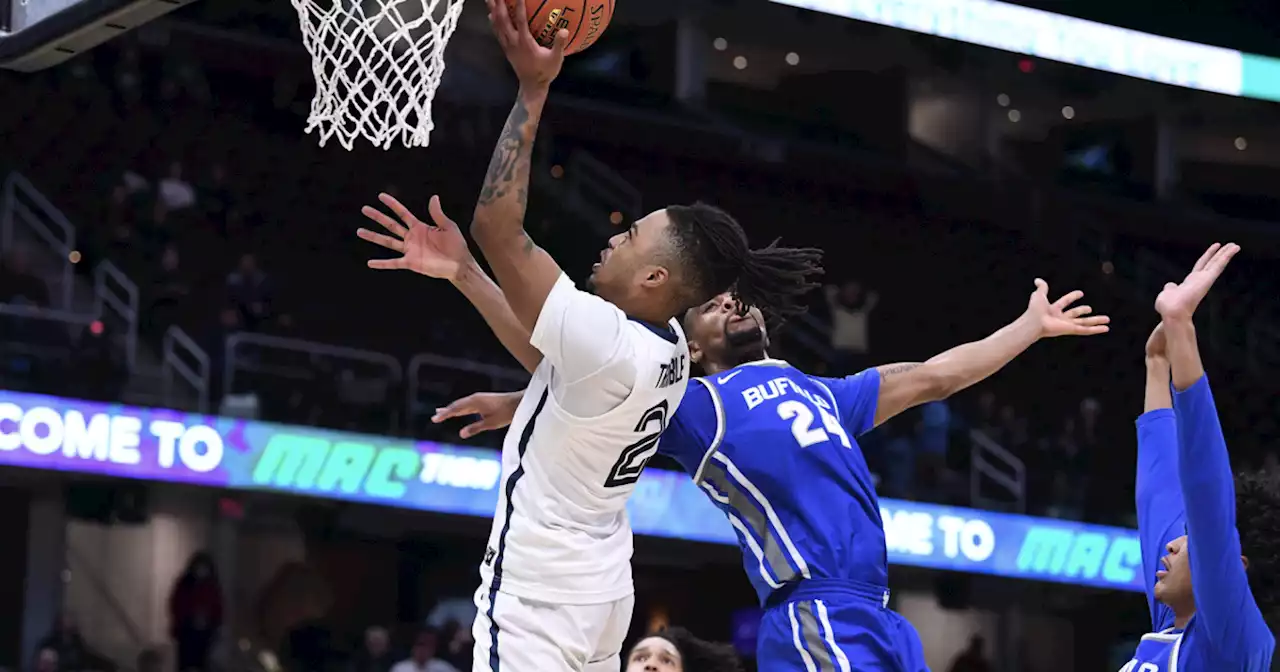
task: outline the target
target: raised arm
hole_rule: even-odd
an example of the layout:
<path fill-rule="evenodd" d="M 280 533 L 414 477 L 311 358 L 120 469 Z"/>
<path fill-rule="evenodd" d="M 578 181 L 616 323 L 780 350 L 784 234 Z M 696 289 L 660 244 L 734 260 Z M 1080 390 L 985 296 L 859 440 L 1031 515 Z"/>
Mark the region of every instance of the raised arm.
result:
<path fill-rule="evenodd" d="M 1170 542 L 1184 534 L 1186 522 L 1182 491 L 1179 486 L 1177 432 L 1170 385 L 1170 367 L 1167 357 L 1163 326 L 1156 326 L 1146 345 L 1146 380 L 1144 394 L 1144 412 L 1136 421 L 1138 450 L 1135 491 L 1145 593 L 1147 597 L 1153 633 L 1174 625 L 1174 614 L 1169 607 L 1156 601 L 1154 593 L 1157 572 L 1161 567 L 1160 562 Z"/>
<path fill-rule="evenodd" d="M 568 37 L 567 31 L 558 31 L 553 47 L 548 48 L 537 44 L 524 20 L 525 0 L 517 0 L 514 17 L 503 0 L 486 0 L 493 30 L 520 82 L 518 95 L 494 151 L 477 204 L 470 230 L 491 268 L 515 316 L 532 333 L 545 301 L 562 272 L 552 257 L 535 244 L 524 228 L 533 145 L 551 82 L 560 70 Z"/>
<path fill-rule="evenodd" d="M 503 292 L 488 276 L 473 257 L 456 223 L 443 213 L 438 197 L 431 197 L 429 212 L 434 225 L 425 224 L 395 198 L 387 194 L 381 194 L 379 199 L 397 215 L 399 222 L 375 208 L 367 206 L 361 212 L 392 235 L 386 235 L 362 228 L 357 231 L 359 238 L 403 254 L 398 258 L 369 260 L 368 267 L 382 270 L 410 270 L 429 277 L 449 280 L 476 308 L 502 344 L 526 370 L 532 373 L 542 359 L 542 353 L 530 343 L 530 332 L 514 315 Z"/>
<path fill-rule="evenodd" d="M 1048 299 L 1048 286 L 1043 280 L 1035 279 L 1036 289 L 1030 297 L 1027 309 L 1019 318 L 982 340 L 964 344 L 946 351 L 922 363 L 900 363 L 876 367 L 880 381 L 874 424 L 878 425 L 914 406 L 946 398 L 994 374 L 1041 338 L 1069 335 L 1094 335 L 1108 332 L 1109 317 L 1092 315 L 1090 306 L 1070 306 L 1084 296 L 1079 290 L 1068 293 L 1051 304 Z"/>
<path fill-rule="evenodd" d="M 1214 282 L 1240 248 L 1232 244 L 1221 246 L 1216 244 L 1208 249 L 1181 284 L 1168 283 L 1157 299 L 1156 307 L 1162 318 L 1175 391 L 1174 403 L 1177 414 L 1179 474 L 1186 514 L 1192 586 L 1196 604 L 1196 619 L 1215 651 L 1226 659 L 1255 662 L 1261 652 L 1269 650 L 1271 635 L 1249 587 L 1237 526 L 1234 479 L 1225 441 L 1199 351 L 1192 316 Z"/>

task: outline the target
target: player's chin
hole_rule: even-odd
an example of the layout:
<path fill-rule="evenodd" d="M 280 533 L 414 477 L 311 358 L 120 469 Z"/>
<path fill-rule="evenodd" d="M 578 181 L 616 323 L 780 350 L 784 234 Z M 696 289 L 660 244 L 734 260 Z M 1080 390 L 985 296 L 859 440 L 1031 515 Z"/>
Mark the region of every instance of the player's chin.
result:
<path fill-rule="evenodd" d="M 761 325 L 752 317 L 748 315 L 739 317 L 735 316 L 728 319 L 725 325 L 725 333 L 736 340 L 754 336 L 758 337 L 761 332 Z"/>

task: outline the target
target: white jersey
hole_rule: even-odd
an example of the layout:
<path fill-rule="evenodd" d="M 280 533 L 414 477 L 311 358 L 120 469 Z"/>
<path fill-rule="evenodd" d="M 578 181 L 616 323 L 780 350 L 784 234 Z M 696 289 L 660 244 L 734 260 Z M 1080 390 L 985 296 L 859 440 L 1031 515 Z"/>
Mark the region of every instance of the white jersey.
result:
<path fill-rule="evenodd" d="M 502 458 L 502 486 L 480 575 L 489 590 L 528 599 L 568 605 L 599 604 L 633 595 L 631 570 L 632 532 L 624 507 L 646 462 L 656 453 L 659 436 L 682 399 L 688 380 L 688 346 L 677 320 L 660 326 L 629 319 L 621 310 L 598 297 L 576 289 L 567 276 L 562 276 L 548 295 L 530 340 L 543 354 L 506 435 Z"/>

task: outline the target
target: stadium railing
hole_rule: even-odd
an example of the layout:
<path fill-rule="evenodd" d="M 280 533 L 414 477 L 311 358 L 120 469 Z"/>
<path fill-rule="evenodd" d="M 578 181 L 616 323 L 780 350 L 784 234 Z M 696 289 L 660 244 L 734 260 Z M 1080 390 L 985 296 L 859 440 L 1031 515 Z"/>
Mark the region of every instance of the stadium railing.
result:
<path fill-rule="evenodd" d="M 176 377 L 183 379 L 196 394 L 196 411 L 207 414 L 211 390 L 211 363 L 207 354 L 178 326 L 172 325 L 166 330 L 162 344 L 161 372 L 164 398 L 168 401 L 178 398 L 174 387 Z"/>
<path fill-rule="evenodd" d="M 76 250 L 76 230 L 61 212 L 23 176 L 16 172 L 11 172 L 6 178 L 4 185 L 3 202 L 0 212 L 0 250 L 9 251 L 18 243 L 18 228 L 22 226 L 29 238 L 45 247 L 53 256 L 49 259 L 57 268 L 50 276 L 57 288 L 51 294 L 53 308 L 70 311 L 73 295 L 74 279 L 74 265 L 71 259 Z"/>
<path fill-rule="evenodd" d="M 227 395 L 248 391 L 265 396 L 262 402 L 269 404 L 299 395 L 310 395 L 309 401 L 318 412 L 326 409 L 330 401 L 340 401 L 357 416 L 357 407 L 363 407 L 388 422 L 384 431 L 399 433 L 399 403 L 392 403 L 394 391 L 403 381 L 404 367 L 397 358 L 387 353 L 249 332 L 239 332 L 227 336 L 223 356 L 222 391 Z M 246 384 L 246 377 L 238 374 L 250 374 L 255 378 Z M 342 398 L 353 393 L 360 399 Z"/>
<path fill-rule="evenodd" d="M 1026 470 L 1024 462 L 981 431 L 972 428 L 969 434 L 971 455 L 970 474 L 970 505 L 989 510 L 1011 510 L 1018 513 L 1027 513 L 1026 492 Z M 984 494 L 984 479 L 1001 487 L 1012 499 L 993 498 Z"/>

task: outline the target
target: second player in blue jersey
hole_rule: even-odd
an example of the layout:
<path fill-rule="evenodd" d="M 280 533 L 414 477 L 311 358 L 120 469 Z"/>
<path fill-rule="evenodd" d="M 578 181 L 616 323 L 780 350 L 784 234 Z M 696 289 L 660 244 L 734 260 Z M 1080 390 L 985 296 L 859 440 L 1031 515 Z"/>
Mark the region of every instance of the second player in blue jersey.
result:
<path fill-rule="evenodd" d="M 1051 336 L 1092 334 L 1106 332 L 1107 317 L 1091 315 L 1088 306 L 1071 307 L 1082 295 L 1075 291 L 1050 304 L 1047 286 L 1039 280 L 1024 315 L 984 340 L 959 346 L 922 363 L 903 363 L 873 368 L 843 379 L 811 376 L 766 355 L 768 341 L 762 316 L 755 309 L 744 313 L 727 294 L 689 312 L 684 320 L 692 358 L 707 375 L 691 385 L 659 445 L 659 451 L 676 459 L 732 522 L 742 548 L 744 567 L 765 610 L 757 650 L 760 669 L 780 672 L 918 671 L 927 669 L 918 635 L 905 619 L 888 609 L 887 548 L 873 479 L 856 437 L 913 406 L 946 397 L 993 374 L 1038 339 Z"/>
<path fill-rule="evenodd" d="M 1122 672 L 1263 672 L 1270 670 L 1276 641 L 1263 614 L 1274 611 L 1278 600 L 1276 518 L 1280 510 L 1280 484 L 1275 473 L 1255 472 L 1233 477 L 1226 444 L 1200 354 L 1191 315 L 1239 247 L 1213 245 L 1180 284 L 1168 284 L 1156 302 L 1163 321 L 1146 343 L 1147 377 L 1143 415 L 1138 419 L 1137 513 L 1152 632 L 1143 636 Z"/>

